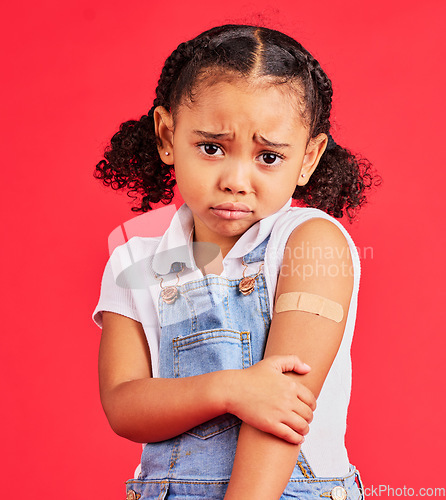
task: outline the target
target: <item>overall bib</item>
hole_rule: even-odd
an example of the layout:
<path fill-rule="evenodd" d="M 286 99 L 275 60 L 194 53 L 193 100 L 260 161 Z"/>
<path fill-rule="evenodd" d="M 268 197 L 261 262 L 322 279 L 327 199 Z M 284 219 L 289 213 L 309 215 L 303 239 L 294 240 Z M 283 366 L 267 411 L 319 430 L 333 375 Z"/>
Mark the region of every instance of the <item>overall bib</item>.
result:
<path fill-rule="evenodd" d="M 260 272 L 255 279 L 255 289 L 248 295 L 243 295 L 239 289 L 240 279 L 228 279 L 214 274 L 177 286 L 178 296 L 173 303 L 165 303 L 160 296 L 158 304 L 161 330 L 160 351 L 160 378 L 186 377 L 203 374 L 218 370 L 246 368 L 262 360 L 271 321 L 269 301 L 264 274 Z M 141 472 L 137 478 L 127 481 L 127 500 L 166 499 L 179 500 L 192 499 L 223 500 L 231 474 L 241 422 L 237 417 L 231 414 L 225 414 L 204 423 L 174 438 L 160 442 L 147 444 L 144 448 L 141 459 Z M 355 478 L 360 477 L 353 465 L 348 476 L 341 478 L 316 478 L 301 451 L 282 499 L 310 499 L 328 497 L 336 500 L 359 499 L 361 495 Z M 269 239 L 269 235 L 261 244 L 244 256 L 244 262 L 262 264 Z M 337 486 L 341 496 L 334 495 Z"/>

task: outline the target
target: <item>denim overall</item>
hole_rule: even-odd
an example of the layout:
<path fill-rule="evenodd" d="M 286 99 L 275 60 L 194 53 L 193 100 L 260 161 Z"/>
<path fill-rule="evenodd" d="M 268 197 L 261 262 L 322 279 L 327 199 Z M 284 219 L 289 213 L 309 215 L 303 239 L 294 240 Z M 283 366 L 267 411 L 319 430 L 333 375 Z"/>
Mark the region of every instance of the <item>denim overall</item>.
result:
<path fill-rule="evenodd" d="M 243 369 L 262 360 L 271 320 L 268 295 L 264 274 L 260 272 L 255 281 L 255 287 L 251 294 L 243 295 L 239 289 L 240 279 L 228 279 L 214 274 L 177 286 L 179 296 L 172 304 L 165 303 L 160 296 L 158 304 L 161 330 L 160 351 L 160 377 L 167 378 L 192 376 L 225 369 Z M 235 415 L 225 414 L 204 423 L 174 438 L 160 442 L 147 444 L 144 448 L 141 459 L 141 472 L 137 478 L 127 481 L 127 500 L 164 499 L 180 500 L 191 499 L 223 500 L 231 474 L 241 422 Z M 354 478 L 359 475 L 352 465 L 348 477 L 316 479 L 301 450 L 289 483 L 281 499 L 311 499 L 324 497 L 333 498 L 332 491 L 337 486 L 349 495 L 345 498 L 357 500 L 362 497 Z M 266 248 L 270 236 L 243 258 L 245 263 L 263 262 Z"/>

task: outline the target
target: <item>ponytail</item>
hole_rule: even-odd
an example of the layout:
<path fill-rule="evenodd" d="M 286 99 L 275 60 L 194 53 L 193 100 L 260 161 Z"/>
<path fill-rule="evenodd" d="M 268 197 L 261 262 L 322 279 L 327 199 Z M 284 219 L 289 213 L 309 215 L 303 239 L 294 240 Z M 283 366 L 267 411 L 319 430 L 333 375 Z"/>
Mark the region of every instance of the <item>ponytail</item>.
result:
<path fill-rule="evenodd" d="M 145 212 L 152 209 L 151 205 L 160 202 L 168 204 L 172 201 L 174 194 L 173 189 L 176 183 L 173 177 L 173 168 L 163 163 L 158 152 L 154 126 L 153 114 L 154 106 L 147 115 L 143 115 L 139 120 L 130 120 L 123 123 L 118 131 L 112 138 L 109 145 L 104 154 L 105 159 L 100 161 L 96 166 L 94 177 L 103 180 L 103 184 L 115 190 L 128 189 L 127 195 L 135 200 L 138 195 L 142 195 L 141 207 L 132 207 L 131 211 L 141 211 Z"/>

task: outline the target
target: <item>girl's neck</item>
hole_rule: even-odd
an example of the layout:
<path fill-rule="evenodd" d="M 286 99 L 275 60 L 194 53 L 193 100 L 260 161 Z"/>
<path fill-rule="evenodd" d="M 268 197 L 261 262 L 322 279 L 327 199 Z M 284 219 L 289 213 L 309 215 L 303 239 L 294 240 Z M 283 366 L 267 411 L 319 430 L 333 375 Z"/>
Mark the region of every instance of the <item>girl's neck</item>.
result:
<path fill-rule="evenodd" d="M 216 240 L 213 238 L 202 236 L 196 233 L 196 226 L 194 223 L 193 234 L 193 242 L 207 242 L 216 244 L 220 249 L 223 260 L 238 240 L 240 237 L 240 235 L 229 238 L 223 238 Z"/>
<path fill-rule="evenodd" d="M 216 258 L 213 261 L 209 262 L 209 256 L 208 252 L 200 252 L 200 245 L 193 245 L 194 260 L 196 265 L 201 271 L 203 275 L 212 274 L 221 275 L 223 268 L 223 260 L 229 252 L 233 245 L 229 245 L 223 248 L 219 244 L 220 251 Z M 195 234 L 195 227 L 194 225 L 193 236 L 193 243 L 198 241 Z"/>

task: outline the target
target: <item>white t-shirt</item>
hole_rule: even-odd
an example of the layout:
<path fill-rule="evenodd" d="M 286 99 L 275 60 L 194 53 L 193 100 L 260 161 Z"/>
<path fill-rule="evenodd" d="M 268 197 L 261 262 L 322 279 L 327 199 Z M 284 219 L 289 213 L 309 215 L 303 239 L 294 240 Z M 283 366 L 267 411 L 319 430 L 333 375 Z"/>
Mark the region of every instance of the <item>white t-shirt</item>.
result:
<path fill-rule="evenodd" d="M 271 318 L 273 314 L 274 295 L 287 241 L 294 228 L 312 218 L 322 218 L 330 220 L 342 231 L 349 245 L 354 270 L 354 285 L 343 338 L 340 346 L 320 393 L 310 430 L 301 448 L 316 477 L 329 477 L 346 475 L 349 471 L 349 462 L 344 443 L 348 407 L 351 389 L 351 368 L 350 349 L 355 325 L 360 277 L 360 262 L 357 250 L 351 237 L 339 221 L 319 209 L 291 207 L 292 197 L 278 212 L 257 222 L 243 234 L 224 258 L 221 276 L 230 279 L 241 279 L 243 272 L 242 257 L 255 248 L 271 233 L 271 237 L 266 250 L 263 271 L 267 285 Z M 134 236 L 125 243 L 116 247 L 107 263 L 103 274 L 99 301 L 92 315 L 94 322 L 102 329 L 102 311 L 112 311 L 131 318 L 141 323 L 145 332 L 151 355 L 153 377 L 159 377 L 159 347 L 160 331 L 157 305 L 161 288 L 158 280 L 154 279 L 150 267 L 160 274 L 169 272 L 171 263 L 178 261 L 178 254 L 171 250 L 176 249 L 184 256 L 188 253 L 189 259 L 183 258 L 188 268 L 179 275 L 179 285 L 192 280 L 202 278 L 202 273 L 193 263 L 191 248 L 193 232 L 193 215 L 188 206 L 184 203 L 174 214 L 168 228 L 162 236 L 150 237 Z M 246 276 L 258 272 L 258 261 L 247 265 Z M 171 280 L 163 280 L 163 287 L 177 283 L 177 276 L 171 273 Z M 167 207 L 158 210 L 165 211 Z"/>

